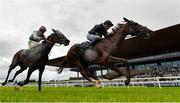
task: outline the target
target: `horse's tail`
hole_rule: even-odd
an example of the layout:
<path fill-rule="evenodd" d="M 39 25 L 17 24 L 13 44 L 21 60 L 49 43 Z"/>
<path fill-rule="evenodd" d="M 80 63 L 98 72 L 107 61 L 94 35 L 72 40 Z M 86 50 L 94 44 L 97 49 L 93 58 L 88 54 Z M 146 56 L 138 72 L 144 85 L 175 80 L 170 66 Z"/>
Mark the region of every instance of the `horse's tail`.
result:
<path fill-rule="evenodd" d="M 20 59 L 20 54 L 21 54 L 23 50 L 19 50 L 14 56 L 12 62 L 9 67 L 11 68 L 17 65 L 18 63 L 19 57 Z"/>

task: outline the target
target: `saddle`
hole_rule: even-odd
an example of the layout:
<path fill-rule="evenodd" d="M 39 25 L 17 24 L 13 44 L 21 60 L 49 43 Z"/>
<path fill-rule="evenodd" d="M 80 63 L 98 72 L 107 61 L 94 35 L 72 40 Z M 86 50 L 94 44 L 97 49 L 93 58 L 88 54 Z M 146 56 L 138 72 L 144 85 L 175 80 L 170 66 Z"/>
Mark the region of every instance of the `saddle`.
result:
<path fill-rule="evenodd" d="M 78 47 L 83 48 L 85 48 L 92 47 L 92 48 L 96 46 L 94 45 L 98 44 L 96 43 L 102 40 L 100 39 L 95 40 L 97 41 L 91 42 L 87 41 L 83 42 L 80 44 L 78 44 Z"/>
<path fill-rule="evenodd" d="M 89 48 L 90 49 L 95 49 L 92 45 L 92 43 L 88 41 L 84 41 L 86 42 L 83 42 L 79 44 L 74 45 L 78 48 L 78 53 L 80 54 L 84 54 L 85 50 Z"/>
<path fill-rule="evenodd" d="M 41 49 L 41 44 L 39 44 L 29 49 L 23 49 L 22 56 L 23 54 L 23 56 L 28 58 L 29 57 L 34 57 L 42 53 L 39 52 L 43 49 Z"/>
<path fill-rule="evenodd" d="M 88 41 L 84 41 L 86 42 L 81 42 L 83 43 L 76 45 L 80 48 L 86 48 L 90 47 L 92 43 Z"/>

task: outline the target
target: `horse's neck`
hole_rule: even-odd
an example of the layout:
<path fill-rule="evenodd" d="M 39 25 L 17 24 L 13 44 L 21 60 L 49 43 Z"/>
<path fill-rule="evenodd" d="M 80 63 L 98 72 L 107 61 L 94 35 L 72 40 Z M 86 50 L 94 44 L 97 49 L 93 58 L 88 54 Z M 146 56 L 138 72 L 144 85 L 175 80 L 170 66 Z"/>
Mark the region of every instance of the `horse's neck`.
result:
<path fill-rule="evenodd" d="M 104 48 L 107 52 L 111 53 L 112 52 L 116 49 L 117 49 L 119 44 L 121 44 L 122 41 L 126 38 L 126 34 L 127 26 L 129 24 L 123 24 L 125 25 L 121 27 L 117 30 L 116 30 L 114 34 L 111 34 L 111 36 L 102 40 L 103 41 L 99 42 L 100 43 L 96 45 L 98 46 L 99 44 L 99 47 Z"/>
<path fill-rule="evenodd" d="M 119 29 L 113 34 L 112 35 L 109 39 L 111 41 L 111 45 L 118 46 L 126 37 L 126 25 L 124 26 L 123 27 Z"/>
<path fill-rule="evenodd" d="M 54 43 L 50 40 L 47 41 L 45 41 L 44 44 L 44 51 L 43 52 L 47 53 L 48 55 L 54 45 Z"/>
<path fill-rule="evenodd" d="M 32 56 L 39 55 L 37 54 L 46 55 L 47 54 L 48 55 L 53 46 L 53 45 L 47 42 L 48 41 L 43 41 L 41 45 L 40 43 L 39 45 L 35 47 L 30 49 L 31 52 L 29 52 L 30 54 L 28 55 Z"/>
<path fill-rule="evenodd" d="M 54 45 L 53 40 L 52 34 L 51 36 L 47 38 L 47 40 L 42 42 L 41 45 L 38 46 L 40 47 L 34 48 L 34 53 L 41 53 L 43 55 L 48 55 Z"/>

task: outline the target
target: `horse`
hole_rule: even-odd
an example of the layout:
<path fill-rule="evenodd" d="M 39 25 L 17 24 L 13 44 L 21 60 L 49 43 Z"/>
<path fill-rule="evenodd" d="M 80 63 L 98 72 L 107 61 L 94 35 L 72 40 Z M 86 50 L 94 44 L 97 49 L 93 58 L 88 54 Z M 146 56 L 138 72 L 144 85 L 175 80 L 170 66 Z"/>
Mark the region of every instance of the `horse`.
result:
<path fill-rule="evenodd" d="M 68 52 L 66 56 L 60 57 L 53 60 L 48 61 L 47 65 L 58 66 L 60 67 L 58 72 L 61 73 L 64 66 L 67 67 L 77 67 L 79 70 L 82 76 L 88 80 L 90 82 L 96 83 L 95 84 L 98 88 L 101 84 L 98 78 L 90 73 L 89 74 L 88 67 L 89 65 L 94 64 L 103 65 L 109 67 L 115 72 L 110 74 L 105 75 L 101 76 L 105 79 L 107 79 L 111 80 L 121 76 L 123 74 L 122 73 L 118 68 L 117 63 L 124 63 L 125 67 L 125 77 L 126 75 L 125 85 L 128 86 L 130 82 L 131 74 L 128 62 L 128 60 L 124 58 L 119 58 L 112 55 L 113 51 L 116 51 L 118 47 L 125 39 L 127 35 L 138 36 L 143 38 L 146 39 L 150 38 L 153 34 L 153 31 L 144 26 L 141 25 L 131 20 L 126 19 L 128 18 L 123 18 L 125 23 L 123 24 L 117 24 L 117 26 L 113 30 L 108 37 L 103 39 L 98 42 L 97 42 L 95 47 L 88 47 L 84 48 L 82 47 L 83 43 L 81 44 L 76 44 L 71 47 Z M 57 64 L 56 60 L 59 60 Z"/>
<path fill-rule="evenodd" d="M 45 65 L 48 60 L 48 55 L 52 48 L 55 44 L 56 43 L 61 44 L 59 45 L 63 44 L 64 46 L 68 46 L 70 41 L 65 37 L 63 33 L 58 30 L 52 29 L 53 33 L 47 37 L 47 39 L 43 41 L 43 42 L 36 46 L 30 49 L 22 49 L 17 52 L 14 56 L 12 62 L 9 67 L 8 73 L 6 79 L 2 84 L 3 87 L 7 82 L 10 74 L 10 73 L 16 66 L 20 66 L 20 70 L 17 71 L 14 76 L 9 82 L 13 82 L 16 76 L 25 70 L 29 67 L 27 76 L 25 81 L 21 82 L 18 83 L 19 86 L 22 86 L 28 83 L 29 81 L 29 79 L 32 73 L 33 72 L 38 69 L 39 71 L 39 79 L 38 81 L 39 91 L 41 91 L 41 80 L 43 72 L 45 68 Z"/>

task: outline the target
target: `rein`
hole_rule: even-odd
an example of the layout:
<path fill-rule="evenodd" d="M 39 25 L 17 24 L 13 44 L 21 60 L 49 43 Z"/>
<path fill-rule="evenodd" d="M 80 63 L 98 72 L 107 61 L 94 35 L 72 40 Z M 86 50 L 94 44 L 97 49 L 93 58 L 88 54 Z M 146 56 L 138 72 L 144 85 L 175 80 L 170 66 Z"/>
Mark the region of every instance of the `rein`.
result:
<path fill-rule="evenodd" d="M 52 44 L 52 42 L 46 39 L 45 41 L 46 41 L 51 44 Z"/>
<path fill-rule="evenodd" d="M 52 44 L 54 43 L 46 39 L 45 41 L 46 41 L 51 44 Z M 53 45 L 56 46 L 60 46 L 61 44 L 60 45 L 56 44 Z"/>

